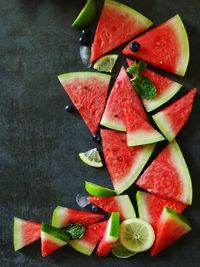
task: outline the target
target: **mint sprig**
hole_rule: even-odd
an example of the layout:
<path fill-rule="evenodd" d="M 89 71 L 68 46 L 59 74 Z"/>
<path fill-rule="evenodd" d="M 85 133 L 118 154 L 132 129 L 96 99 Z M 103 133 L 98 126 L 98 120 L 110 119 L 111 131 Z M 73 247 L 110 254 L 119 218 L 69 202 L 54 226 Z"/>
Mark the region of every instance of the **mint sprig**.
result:
<path fill-rule="evenodd" d="M 135 61 L 135 63 L 126 69 L 126 70 L 129 74 L 133 74 L 134 77 L 131 79 L 130 80 L 138 95 L 142 97 L 147 99 L 151 99 L 155 97 L 157 94 L 157 90 L 154 84 L 149 79 L 145 77 L 141 74 L 147 66 L 147 63 L 143 61 L 139 61 L 139 62 L 137 65 Z"/>

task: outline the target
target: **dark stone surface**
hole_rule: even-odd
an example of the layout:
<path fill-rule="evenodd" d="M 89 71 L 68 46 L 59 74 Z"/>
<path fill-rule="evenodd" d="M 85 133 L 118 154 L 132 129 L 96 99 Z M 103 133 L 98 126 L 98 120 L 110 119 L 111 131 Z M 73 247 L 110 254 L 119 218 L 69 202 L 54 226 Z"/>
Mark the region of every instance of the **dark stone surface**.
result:
<path fill-rule="evenodd" d="M 74 251 L 69 247 L 63 248 L 47 258 L 43 259 L 40 254 L 40 243 L 33 244 L 15 254 L 13 250 L 12 239 L 12 226 L 13 216 L 39 221 L 50 222 L 53 209 L 58 204 L 70 207 L 76 207 L 75 198 L 76 193 L 84 193 L 84 179 L 105 185 L 111 185 L 106 169 L 98 170 L 83 165 L 77 157 L 78 153 L 96 146 L 89 132 L 78 114 L 70 114 L 65 111 L 65 106 L 71 103 L 56 78 L 57 74 L 69 71 L 81 71 L 86 70 L 79 59 L 79 32 L 72 29 L 71 24 L 85 1 L 37 0 L 32 1 L 22 0 L 1 0 L 0 5 L 1 28 L 0 71 L 1 75 L 0 104 L 0 236 L 0 266 L 42 266 L 106 266 L 165 266 L 170 267 L 199 266 L 200 230 L 200 203 L 199 199 L 200 185 L 199 177 L 200 173 L 200 129 L 199 124 L 200 104 L 199 88 L 192 114 L 189 121 L 177 139 L 183 151 L 192 175 L 194 190 L 194 198 L 193 205 L 184 212 L 192 223 L 193 231 L 157 257 L 151 258 L 146 252 L 126 260 L 119 260 L 110 255 L 104 259 L 99 259 L 95 256 L 87 257 Z M 199 0 L 184 0 L 180 1 L 168 0 L 134 0 L 121 1 L 126 3 L 142 12 L 157 24 L 178 13 L 182 16 L 189 35 L 191 50 L 190 64 L 185 78 L 174 78 L 184 83 L 184 90 L 194 86 L 200 88 L 200 77 L 199 73 L 200 59 L 200 18 L 199 14 L 200 6 Z"/>

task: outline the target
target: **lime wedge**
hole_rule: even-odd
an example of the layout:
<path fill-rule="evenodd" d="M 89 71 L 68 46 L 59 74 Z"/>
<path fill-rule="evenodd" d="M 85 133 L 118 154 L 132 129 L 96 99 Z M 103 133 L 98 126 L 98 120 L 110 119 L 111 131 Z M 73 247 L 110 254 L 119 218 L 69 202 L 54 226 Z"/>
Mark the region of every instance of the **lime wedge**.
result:
<path fill-rule="evenodd" d="M 96 184 L 85 181 L 85 188 L 88 193 L 93 196 L 105 197 L 109 197 L 115 195 L 115 191 L 111 189 L 97 185 Z"/>
<path fill-rule="evenodd" d="M 74 22 L 73 21 L 72 27 L 78 29 L 83 29 L 89 26 L 94 20 L 96 16 L 97 11 L 97 7 L 96 2 L 95 0 L 87 0 L 86 3 L 79 14 Z"/>
<path fill-rule="evenodd" d="M 106 55 L 97 60 L 95 64 L 94 63 L 93 68 L 97 70 L 97 71 L 101 71 L 111 73 L 114 66 L 117 60 L 118 56 L 119 55 L 113 54 L 109 54 L 111 55 Z"/>
<path fill-rule="evenodd" d="M 120 239 L 119 237 L 120 242 L 124 247 L 130 251 L 135 252 L 140 252 L 148 250 L 153 244 L 155 239 L 155 235 L 152 226 L 148 223 L 142 220 L 137 218 L 132 218 L 134 219 L 129 219 L 122 222 L 120 226 Z"/>
<path fill-rule="evenodd" d="M 103 166 L 100 155 L 97 149 L 95 148 L 93 149 L 92 149 L 86 152 L 80 153 L 79 154 L 80 159 L 86 164 L 93 167 L 99 168 Z"/>
<path fill-rule="evenodd" d="M 118 242 L 113 245 L 111 250 L 113 254 L 114 255 L 118 258 L 128 258 L 136 254 L 136 252 L 132 252 L 126 249 L 126 248 L 122 246 L 120 242 Z"/>

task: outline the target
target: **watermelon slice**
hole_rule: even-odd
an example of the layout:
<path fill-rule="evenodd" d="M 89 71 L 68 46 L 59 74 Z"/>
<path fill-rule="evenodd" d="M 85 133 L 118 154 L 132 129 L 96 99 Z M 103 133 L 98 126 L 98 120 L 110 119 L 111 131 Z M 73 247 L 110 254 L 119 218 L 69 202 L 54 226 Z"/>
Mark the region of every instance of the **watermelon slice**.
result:
<path fill-rule="evenodd" d="M 198 89 L 194 88 L 181 98 L 179 99 L 163 110 L 162 110 L 154 115 L 153 114 L 153 118 L 159 128 L 169 141 L 172 141 L 180 131 L 183 127 L 187 121 L 192 109 L 194 98 L 197 91 L 197 90 Z"/>
<path fill-rule="evenodd" d="M 134 208 L 128 195 L 119 195 L 121 196 L 103 197 L 97 197 L 89 196 L 87 197 L 88 201 L 102 209 L 108 213 L 116 212 L 120 212 L 120 217 L 121 221 L 131 218 L 135 218 L 136 216 Z"/>
<path fill-rule="evenodd" d="M 185 161 L 181 151 L 178 145 L 175 140 L 173 142 L 167 145 L 139 178 L 136 183 L 138 186 L 152 193 L 154 193 L 164 198 L 171 199 L 188 204 L 192 204 L 192 185 L 190 175 Z"/>
<path fill-rule="evenodd" d="M 72 240 L 70 240 L 69 244 L 76 250 L 86 255 L 90 256 L 95 248 L 97 244 L 102 237 L 105 231 L 106 227 L 108 221 L 104 221 L 99 223 L 93 224 L 87 227 L 85 235 L 80 239 Z"/>
<path fill-rule="evenodd" d="M 65 226 L 70 223 L 79 223 L 85 226 L 87 226 L 95 223 L 103 219 L 104 217 L 104 215 L 91 212 L 81 211 L 73 209 L 65 208 L 66 207 L 57 206 L 54 211 L 53 213 L 52 222 L 52 226 L 59 228 L 61 228 Z"/>
<path fill-rule="evenodd" d="M 131 55 L 137 58 L 139 58 L 157 67 L 181 76 L 184 76 L 188 65 L 189 59 L 189 46 L 188 37 L 185 28 L 181 19 L 179 15 L 176 15 L 164 23 L 157 27 L 151 30 L 132 41 L 125 49 L 121 52 L 126 55 Z M 140 49 L 136 52 L 131 51 L 130 45 L 133 41 L 140 43 Z"/>
<path fill-rule="evenodd" d="M 167 206 L 174 209 L 179 212 L 183 211 L 187 205 L 170 199 L 165 199 L 158 196 L 154 194 L 152 194 L 145 192 L 138 191 L 136 194 L 137 205 L 139 214 L 139 218 L 140 218 L 147 222 L 151 224 L 155 231 L 156 226 L 161 214 L 164 207 Z"/>
<path fill-rule="evenodd" d="M 128 103 L 133 106 L 136 111 L 140 116 L 146 120 L 148 121 L 147 116 L 141 103 L 132 85 L 124 67 L 122 67 L 113 87 L 106 104 L 106 107 L 101 120 L 100 124 L 108 128 L 109 128 L 120 131 L 126 131 L 126 125 L 124 113 L 122 107 L 122 103 Z"/>
<path fill-rule="evenodd" d="M 174 81 L 173 81 L 166 77 L 162 76 L 151 70 L 147 68 L 142 72 L 142 75 L 152 81 L 152 82 L 155 86 L 157 90 L 157 94 L 154 98 L 150 99 L 141 98 L 141 100 L 147 111 L 148 112 L 152 111 L 156 109 L 165 103 L 169 100 L 181 89 L 182 85 Z M 128 64 L 129 66 L 134 64 L 134 61 L 127 59 Z"/>
<path fill-rule="evenodd" d="M 126 126 L 127 135 L 126 133 L 128 147 L 129 146 L 136 146 L 154 143 L 164 140 L 165 138 L 157 131 L 147 122 L 140 116 L 130 104 L 122 104 L 123 110 L 125 114 Z"/>
<path fill-rule="evenodd" d="M 95 135 L 97 131 L 100 120 L 103 113 L 110 81 L 111 76 L 110 75 L 94 72 L 76 72 L 72 73 L 67 73 L 57 76 L 64 89 L 67 93 L 76 107 L 83 119 L 93 135 Z"/>
<path fill-rule="evenodd" d="M 91 57 L 90 61 L 93 62 L 100 57 L 111 50 L 127 41 L 145 30 L 151 26 L 152 22 L 141 14 L 135 10 L 127 6 L 112 0 L 105 0 L 101 15 L 98 23 L 95 35 L 91 53 Z"/>
<path fill-rule="evenodd" d="M 112 213 L 109 219 L 103 236 L 98 246 L 96 253 L 99 256 L 107 256 L 110 251 L 113 244 L 118 240 L 119 236 L 120 215 L 120 213 L 118 212 L 112 212 Z"/>
<path fill-rule="evenodd" d="M 142 146 L 131 147 L 127 147 L 126 134 L 122 132 L 113 131 L 105 129 L 101 129 L 101 135 L 103 151 L 108 170 L 109 171 L 114 188 L 117 194 L 121 193 L 130 187 L 137 178 L 154 150 L 155 144 L 146 145 Z"/>
<path fill-rule="evenodd" d="M 24 247 L 25 246 L 30 244 L 40 239 L 40 233 L 41 225 L 38 223 L 31 221 L 24 220 L 16 217 L 14 217 L 13 239 L 14 243 L 14 250 L 17 251 Z"/>
<path fill-rule="evenodd" d="M 192 229 L 191 228 L 186 218 L 184 217 L 179 213 L 168 207 L 164 207 L 157 225 L 156 230 L 156 238 L 153 246 L 150 251 L 150 256 L 155 256 L 168 246 L 190 231 Z"/>

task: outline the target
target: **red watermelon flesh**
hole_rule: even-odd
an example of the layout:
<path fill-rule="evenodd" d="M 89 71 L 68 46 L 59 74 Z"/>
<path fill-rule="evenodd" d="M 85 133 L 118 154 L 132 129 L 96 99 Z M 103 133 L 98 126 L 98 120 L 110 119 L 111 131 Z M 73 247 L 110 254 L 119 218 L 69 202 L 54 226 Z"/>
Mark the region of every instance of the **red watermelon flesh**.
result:
<path fill-rule="evenodd" d="M 106 74 L 99 73 L 93 72 L 76 72 L 72 73 L 67 73 L 57 76 L 64 89 L 67 93 L 88 127 L 92 134 L 95 135 L 97 131 L 101 117 L 103 113 L 108 91 L 111 76 Z"/>
<path fill-rule="evenodd" d="M 154 144 L 146 145 L 143 146 L 127 147 L 126 134 L 122 132 L 108 130 L 103 128 L 101 131 L 101 135 L 103 151 L 108 170 L 115 190 L 117 194 L 121 193 L 131 186 L 137 178 L 147 162 L 151 155 L 155 146 Z"/>
<path fill-rule="evenodd" d="M 113 87 L 110 94 L 106 104 L 106 107 L 101 120 L 101 125 L 116 130 L 122 131 L 126 131 L 126 126 L 124 113 L 122 107 L 122 103 L 128 103 L 132 106 L 133 106 L 136 111 L 141 117 L 147 121 L 148 119 L 140 100 L 137 95 L 137 94 L 132 85 L 124 67 L 122 67 Z"/>
<path fill-rule="evenodd" d="M 128 146 L 137 146 L 146 144 L 155 143 L 164 140 L 164 137 L 157 131 L 137 113 L 133 107 L 129 104 L 124 103 L 122 106 L 125 114 L 126 128 L 126 132 L 127 142 Z"/>
<path fill-rule="evenodd" d="M 102 237 L 104 232 L 105 232 L 106 226 L 108 221 L 107 220 L 102 222 L 94 224 L 93 224 L 87 227 L 86 232 L 82 238 L 81 239 L 73 240 L 70 241 L 70 245 L 76 250 L 86 255 L 91 255 L 97 244 Z"/>
<path fill-rule="evenodd" d="M 103 219 L 104 217 L 104 215 L 91 212 L 83 211 L 72 209 L 67 208 L 59 206 L 57 206 L 53 213 L 52 222 L 52 226 L 59 228 L 61 228 L 71 223 L 79 223 L 85 226 L 87 226 L 95 223 Z"/>
<path fill-rule="evenodd" d="M 125 47 L 122 53 L 126 55 L 130 55 L 143 60 L 157 67 L 181 76 L 184 76 L 188 65 L 189 59 L 189 44 L 187 34 L 185 28 L 181 19 L 179 15 L 176 15 L 164 23 L 133 40 L 130 44 Z M 130 45 L 133 41 L 140 43 L 140 49 L 136 52 L 131 51 Z"/>
<path fill-rule="evenodd" d="M 172 209 L 168 207 L 164 207 L 159 220 L 156 227 L 155 236 L 155 241 L 152 248 L 151 247 L 150 254 L 151 256 L 155 256 L 168 246 L 170 245 L 187 233 L 191 230 L 191 228 L 186 219 L 179 213 Z"/>
<path fill-rule="evenodd" d="M 153 118 L 159 128 L 169 141 L 172 141 L 180 131 L 183 127 L 187 121 L 190 114 L 192 110 L 194 100 L 197 90 L 198 89 L 194 88 L 181 98 L 176 101 L 169 106 L 154 115 L 153 114 Z"/>
<path fill-rule="evenodd" d="M 30 244 L 40 239 L 40 235 L 41 225 L 38 223 L 30 221 L 20 219 L 15 217 L 14 220 L 14 230 L 13 234 L 14 242 L 14 250 L 16 251 L 24 247 L 25 246 Z"/>
<path fill-rule="evenodd" d="M 121 196 L 105 197 L 97 197 L 89 196 L 87 197 L 88 201 L 92 203 L 102 209 L 108 213 L 116 212 L 120 212 L 120 220 L 122 221 L 127 219 L 136 217 L 134 208 L 128 195 L 119 195 Z"/>
<path fill-rule="evenodd" d="M 144 172 L 137 181 L 136 184 L 140 187 L 163 198 L 171 199 L 187 204 L 192 204 L 192 186 L 191 179 L 186 163 L 184 159 L 181 151 L 178 145 L 175 140 L 166 146 L 160 153 L 157 157 Z"/>
<path fill-rule="evenodd" d="M 140 218 L 147 222 L 151 224 L 155 231 L 156 227 L 156 226 L 161 214 L 164 207 L 167 206 L 174 209 L 179 212 L 181 212 L 185 209 L 187 205 L 177 201 L 175 201 L 171 199 L 165 199 L 158 196 L 157 195 L 145 192 L 138 191 L 136 195 L 139 217 Z"/>
<path fill-rule="evenodd" d="M 93 62 L 104 54 L 127 41 L 145 30 L 151 26 L 152 22 L 135 10 L 127 6 L 112 0 L 105 0 L 101 15 L 98 23 L 93 43 L 92 47 L 91 56 L 91 62 Z"/>
<path fill-rule="evenodd" d="M 181 89 L 182 85 L 168 78 L 158 74 L 150 69 L 146 68 L 142 73 L 142 75 L 152 81 L 152 82 L 155 86 L 157 90 L 157 95 L 152 99 L 146 99 L 141 97 L 141 100 L 147 111 L 149 112 L 159 107 L 163 104 L 167 102 L 169 100 Z M 127 59 L 128 64 L 129 66 L 134 64 L 134 61 Z"/>

